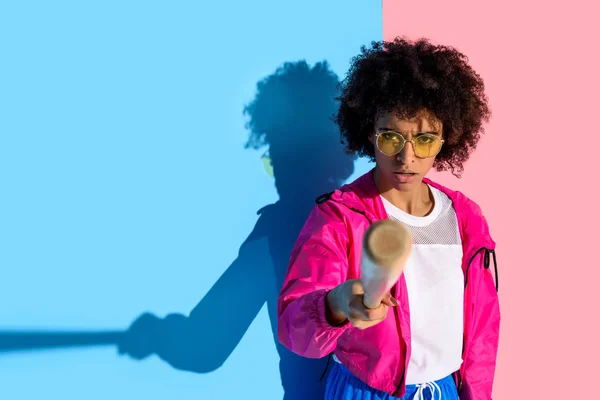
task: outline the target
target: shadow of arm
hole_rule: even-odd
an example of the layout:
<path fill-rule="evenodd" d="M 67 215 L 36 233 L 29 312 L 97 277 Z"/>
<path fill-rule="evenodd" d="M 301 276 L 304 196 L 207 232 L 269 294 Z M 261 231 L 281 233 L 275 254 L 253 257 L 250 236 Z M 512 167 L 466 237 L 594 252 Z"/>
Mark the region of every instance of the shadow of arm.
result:
<path fill-rule="evenodd" d="M 133 323 L 120 346 L 120 352 L 129 354 L 132 358 L 141 359 L 154 353 L 174 368 L 199 373 L 206 373 L 219 369 L 237 346 L 266 301 L 266 294 L 274 289 L 273 274 L 269 267 L 271 262 L 266 238 L 253 239 L 252 234 L 241 248 L 237 258 L 187 317 L 180 314 L 170 314 L 165 319 L 160 319 L 150 314 L 144 314 Z"/>

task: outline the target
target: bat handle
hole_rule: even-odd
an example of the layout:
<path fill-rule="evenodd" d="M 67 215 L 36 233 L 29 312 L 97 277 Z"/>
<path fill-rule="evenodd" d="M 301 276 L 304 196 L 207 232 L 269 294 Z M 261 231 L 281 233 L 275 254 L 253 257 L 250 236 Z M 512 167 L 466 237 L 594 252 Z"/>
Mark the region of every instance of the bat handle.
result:
<path fill-rule="evenodd" d="M 381 303 L 382 299 L 387 295 L 397 280 L 399 274 L 393 273 L 396 271 L 391 271 L 387 268 L 380 267 L 367 257 L 363 257 L 361 276 L 361 280 L 364 289 L 363 300 L 364 306 L 371 309 L 377 308 Z"/>

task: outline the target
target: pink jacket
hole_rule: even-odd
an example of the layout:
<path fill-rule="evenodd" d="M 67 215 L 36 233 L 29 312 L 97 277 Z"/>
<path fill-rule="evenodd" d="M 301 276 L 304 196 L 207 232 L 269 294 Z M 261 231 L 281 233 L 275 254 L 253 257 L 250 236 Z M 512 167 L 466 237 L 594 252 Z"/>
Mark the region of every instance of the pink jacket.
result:
<path fill-rule="evenodd" d="M 321 358 L 333 353 L 358 378 L 372 387 L 400 398 L 406 393 L 404 378 L 411 352 L 411 334 L 406 282 L 403 275 L 391 292 L 400 304 L 396 307 L 390 307 L 388 318 L 371 328 L 360 330 L 347 323 L 340 327 L 330 327 L 325 318 L 325 296 L 330 289 L 347 280 L 359 278 L 362 238 L 368 226 L 376 220 L 388 218 L 373 179 L 371 171 L 350 184 L 319 199 L 301 232 L 291 254 L 290 264 L 278 301 L 278 335 L 280 342 L 296 354 L 310 358 Z M 495 263 L 495 244 L 490 236 L 487 223 L 478 206 L 461 193 L 452 191 L 426 179 L 425 182 L 441 190 L 451 198 L 457 215 L 463 246 L 463 270 L 465 277 L 463 365 L 455 375 L 461 400 L 491 400 L 499 334 L 500 315 L 496 284 L 489 268 L 491 255 Z"/>

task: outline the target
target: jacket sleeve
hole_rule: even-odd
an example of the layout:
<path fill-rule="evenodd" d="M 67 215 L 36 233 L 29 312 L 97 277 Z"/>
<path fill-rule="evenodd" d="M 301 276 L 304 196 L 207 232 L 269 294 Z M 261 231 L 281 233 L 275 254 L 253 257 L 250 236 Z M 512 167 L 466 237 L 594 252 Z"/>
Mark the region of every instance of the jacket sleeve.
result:
<path fill-rule="evenodd" d="M 349 241 L 343 217 L 329 201 L 316 206 L 311 213 L 300 234 L 292 251 L 288 270 L 278 300 L 278 338 L 283 345 L 298 355 L 310 358 L 321 358 L 332 352 L 335 348 L 339 337 L 351 326 L 348 322 L 338 327 L 331 326 L 327 321 L 325 315 L 325 298 L 330 289 L 347 280 L 348 270 L 348 249 Z"/>

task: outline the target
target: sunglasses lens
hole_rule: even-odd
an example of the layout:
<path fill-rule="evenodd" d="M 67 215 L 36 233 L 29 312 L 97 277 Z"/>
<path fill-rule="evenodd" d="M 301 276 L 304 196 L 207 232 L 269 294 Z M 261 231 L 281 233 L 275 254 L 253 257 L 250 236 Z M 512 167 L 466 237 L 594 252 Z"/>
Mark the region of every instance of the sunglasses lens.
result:
<path fill-rule="evenodd" d="M 427 158 L 432 157 L 438 154 L 441 149 L 442 142 L 438 136 L 425 134 L 418 136 L 415 140 L 415 155 L 422 158 Z"/>
<path fill-rule="evenodd" d="M 385 155 L 390 156 L 397 154 L 401 151 L 404 145 L 405 141 L 401 135 L 394 132 L 385 132 L 377 135 L 377 146 L 379 150 Z"/>

